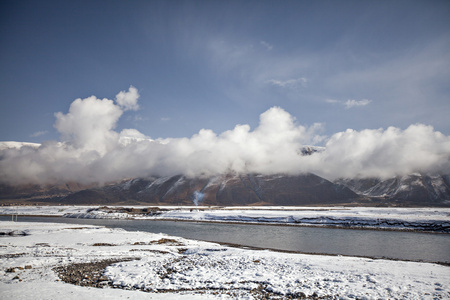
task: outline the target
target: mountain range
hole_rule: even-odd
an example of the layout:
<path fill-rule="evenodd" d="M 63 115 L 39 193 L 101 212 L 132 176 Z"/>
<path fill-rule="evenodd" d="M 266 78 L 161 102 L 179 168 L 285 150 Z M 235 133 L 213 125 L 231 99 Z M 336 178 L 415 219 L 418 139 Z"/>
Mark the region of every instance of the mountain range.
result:
<path fill-rule="evenodd" d="M 190 178 L 182 175 L 128 179 L 99 186 L 95 184 L 85 185 L 77 183 L 69 183 L 57 185 L 24 185 L 20 186 L 0 185 L 0 200 L 2 204 L 25 203 L 29 204 L 96 205 L 195 205 L 228 206 L 266 205 L 279 206 L 324 205 L 404 206 L 450 206 L 450 175 L 438 175 L 434 176 L 414 174 L 384 180 L 375 178 L 363 179 L 340 179 L 333 182 L 310 173 L 299 175 L 228 174 L 209 177 Z"/>

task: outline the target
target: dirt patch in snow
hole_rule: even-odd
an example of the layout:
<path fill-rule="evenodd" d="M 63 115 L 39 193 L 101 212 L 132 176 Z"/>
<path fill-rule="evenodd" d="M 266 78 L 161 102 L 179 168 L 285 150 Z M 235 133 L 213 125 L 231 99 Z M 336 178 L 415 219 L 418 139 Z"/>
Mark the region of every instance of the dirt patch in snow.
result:
<path fill-rule="evenodd" d="M 107 259 L 99 261 L 86 263 L 77 263 L 64 266 L 55 267 L 53 270 L 57 273 L 60 279 L 65 282 L 68 283 L 81 286 L 102 287 L 108 285 L 112 285 L 108 278 L 103 275 L 106 268 L 110 265 L 121 262 L 135 260 L 138 258 L 122 258 L 120 259 Z"/>
<path fill-rule="evenodd" d="M 162 238 L 156 241 L 153 241 L 149 243 L 150 245 L 154 244 L 161 245 L 178 246 L 184 246 L 184 244 L 174 239 Z"/>

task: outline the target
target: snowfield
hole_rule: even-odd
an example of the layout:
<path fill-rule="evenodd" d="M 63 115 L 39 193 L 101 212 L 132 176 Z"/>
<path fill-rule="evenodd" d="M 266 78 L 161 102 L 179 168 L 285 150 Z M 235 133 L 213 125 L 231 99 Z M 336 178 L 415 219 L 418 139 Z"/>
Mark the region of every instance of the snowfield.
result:
<path fill-rule="evenodd" d="M 348 257 L 295 254 L 234 248 L 159 234 L 136 232 L 86 225 L 14 222 L 0 222 L 0 258 L 1 277 L 0 286 L 0 298 L 5 299 L 89 299 L 113 299 L 117 298 L 142 299 L 253 299 L 283 299 L 291 297 L 326 297 L 340 299 L 445 299 L 450 297 L 450 267 L 436 264 Z M 118 262 L 107 267 L 101 277 L 101 288 L 83 287 L 63 282 L 55 271 L 55 267 L 81 263 L 104 261 L 106 259 L 113 259 Z M 90 274 L 81 274 L 80 283 L 91 280 Z"/>
<path fill-rule="evenodd" d="M 148 213 L 126 212 L 122 207 L 74 206 L 11 206 L 9 207 L 0 207 L 0 214 L 7 215 L 36 215 L 59 216 L 78 218 L 148 219 L 159 220 L 171 220 L 219 222 L 254 223 L 277 224 L 304 226 L 327 226 L 351 228 L 359 228 L 428 231 L 443 232 L 450 233 L 450 208 L 384 208 L 362 207 L 225 207 L 221 208 L 196 206 L 188 207 L 166 207 L 156 208 Z M 144 207 L 135 206 L 136 209 L 144 209 Z"/>

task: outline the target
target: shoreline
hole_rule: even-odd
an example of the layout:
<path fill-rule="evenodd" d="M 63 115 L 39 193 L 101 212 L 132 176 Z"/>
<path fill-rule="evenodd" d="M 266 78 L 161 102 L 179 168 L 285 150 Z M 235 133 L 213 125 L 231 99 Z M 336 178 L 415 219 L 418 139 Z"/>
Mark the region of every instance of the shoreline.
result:
<path fill-rule="evenodd" d="M 225 246 L 242 249 L 253 250 L 265 250 L 274 252 L 296 254 L 339 257 L 354 257 L 378 260 L 386 260 L 410 262 L 416 262 L 437 264 L 445 266 L 450 266 L 450 261 L 430 261 L 418 259 L 398 258 L 392 258 L 384 256 L 357 255 L 353 254 L 343 254 L 319 252 L 313 252 L 293 250 L 273 248 L 274 247 L 260 247 L 241 243 L 225 242 L 215 240 L 211 240 L 199 238 L 194 239 L 203 242 L 216 243 Z M 77 218 L 83 220 L 115 220 L 151 222 L 170 222 L 199 223 L 209 223 L 229 225 L 253 225 L 266 226 L 289 227 L 309 227 L 316 228 L 361 230 L 372 231 L 389 231 L 404 232 L 434 234 L 446 234 L 448 233 L 436 232 L 430 232 L 407 230 L 392 230 L 380 228 L 348 228 L 350 227 L 341 228 L 334 226 L 294 225 L 296 224 L 268 224 L 264 223 L 236 222 L 206 221 L 181 220 L 167 219 L 137 219 L 131 218 L 127 219 L 119 218 L 114 219 L 110 218 Z M 22 217 L 36 217 L 38 218 L 42 217 L 48 219 L 48 223 L 52 223 L 52 218 L 58 218 L 58 222 L 54 224 L 82 225 L 97 226 L 93 224 L 74 223 L 69 221 L 76 218 L 69 218 L 60 216 L 44 215 L 23 215 Z M 47 221 L 36 220 L 36 221 L 25 220 L 23 221 L 13 221 L 15 223 L 28 223 L 26 222 L 35 223 L 43 222 L 47 224 Z M 120 225 L 112 227 L 102 224 L 98 226 L 109 228 L 121 228 Z M 8 235 L 7 233 L 1 232 L 0 233 L 4 236 Z M 124 229 L 129 232 L 133 232 L 135 230 L 130 230 Z M 2 222 L 12 222 L 7 220 L 6 220 L 1 221 Z"/>
<path fill-rule="evenodd" d="M 401 259 L 392 258 L 384 257 L 376 257 L 360 255 L 333 254 L 327 253 L 321 253 L 307 252 L 291 250 L 285 250 L 273 248 L 265 248 L 252 246 L 248 246 L 239 244 L 224 242 L 209 241 L 205 240 L 197 239 L 198 241 L 205 242 L 216 243 L 223 246 L 241 249 L 248 250 L 262 251 L 266 250 L 267 251 L 283 253 L 292 254 L 315 255 L 319 256 L 342 257 L 350 257 L 375 260 L 385 260 L 401 262 L 405 262 L 424 263 L 436 264 L 448 267 L 450 267 L 450 262 L 430 262 L 421 260 Z"/>
<path fill-rule="evenodd" d="M 198 241 L 209 243 L 215 243 L 223 246 L 247 250 L 267 251 L 283 253 L 296 254 L 339 257 L 350 257 L 363 258 L 377 260 L 383 260 L 400 261 L 409 262 L 426 263 L 437 264 L 445 266 L 450 266 L 450 262 L 425 261 L 421 260 L 405 259 L 400 259 L 385 257 L 380 257 L 360 255 L 334 254 L 330 253 L 312 252 L 279 249 L 275 248 L 251 246 L 237 243 L 215 241 L 200 239 L 194 239 Z M 200 223 L 208 223 L 229 224 L 231 225 L 236 223 L 229 222 L 199 221 L 177 220 L 171 220 L 169 219 L 165 220 L 125 219 L 125 220 L 148 221 L 166 221 L 177 222 Z M 282 226 L 295 226 L 297 225 L 281 224 L 257 224 L 241 223 L 238 225 L 259 225 Z M 338 228 L 334 227 L 312 226 L 304 226 L 307 227 L 337 229 L 354 229 L 352 228 Z M 41 216 L 37 215 L 32 217 L 58 218 L 62 218 L 64 217 L 45 215 L 47 216 Z M 58 223 L 58 224 L 77 225 L 73 223 Z M 377 230 L 375 229 L 361 228 L 361 230 Z M 422 232 L 425 233 L 430 233 L 435 234 L 435 232 Z M 109 227 L 102 225 L 99 226 L 110 228 Z M 9 221 L 0 221 L 0 222 L 11 222 Z M 88 226 L 92 224 L 84 224 Z M 70 217 L 65 219 L 71 219 Z M 119 218 L 114 220 L 120 220 Z M 29 222 L 28 220 L 23 222 Z M 4 234 L 5 237 L 8 234 Z M 127 230 L 125 231 L 132 232 Z"/>
<path fill-rule="evenodd" d="M 103 217 L 94 218 L 72 217 L 67 217 L 63 215 L 56 215 L 22 214 L 0 214 L 0 217 L 32 217 L 54 218 L 77 219 L 81 219 L 92 220 L 96 219 L 109 220 L 124 220 L 147 221 L 179 222 L 196 223 L 211 223 L 216 224 L 239 225 L 277 226 L 284 227 L 300 227 L 323 228 L 331 229 L 354 230 L 384 231 L 421 233 L 428 234 L 450 234 L 449 232 L 426 230 L 418 230 L 410 228 L 383 227 L 357 226 L 333 225 L 321 225 L 302 223 L 304 224 L 299 223 L 265 222 L 262 221 L 258 222 L 247 221 L 249 222 L 237 221 L 204 220 L 167 218 L 141 218 L 137 217 L 123 218 Z"/>
<path fill-rule="evenodd" d="M 418 233 L 437 234 L 450 234 L 450 232 L 430 231 L 426 231 L 416 230 L 408 228 L 394 228 L 372 227 L 367 227 L 330 225 L 298 224 L 300 223 L 287 223 L 265 222 L 244 222 L 236 221 L 200 220 L 167 219 L 138 219 L 132 218 L 133 220 L 166 221 L 180 222 L 201 223 L 208 223 L 236 225 L 247 225 L 270 226 L 293 227 L 300 227 L 323 228 L 332 229 L 355 230 L 366 230 L 381 231 L 412 232 Z"/>

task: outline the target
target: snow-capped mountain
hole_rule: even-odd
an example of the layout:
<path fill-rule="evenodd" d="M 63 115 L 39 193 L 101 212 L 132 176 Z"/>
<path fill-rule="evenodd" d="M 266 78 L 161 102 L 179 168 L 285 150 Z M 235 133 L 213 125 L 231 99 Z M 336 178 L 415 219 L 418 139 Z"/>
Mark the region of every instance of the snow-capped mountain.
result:
<path fill-rule="evenodd" d="M 450 175 L 444 175 L 434 176 L 415 174 L 383 180 L 374 178 L 368 179 L 342 179 L 332 182 L 313 174 L 291 175 L 277 174 L 273 175 L 251 174 L 225 174 L 209 177 L 203 177 L 191 178 L 181 175 L 162 177 L 136 178 L 115 182 L 100 186 L 94 184 L 86 185 L 75 183 L 41 186 L 37 185 L 15 186 L 0 185 L 0 202 L 7 204 L 20 202 L 25 203 L 95 204 L 109 204 L 176 205 L 217 205 L 221 206 L 270 205 L 290 206 L 313 205 L 341 205 L 345 204 L 374 206 L 378 205 L 413 206 L 450 206 Z"/>
<path fill-rule="evenodd" d="M 356 193 L 367 197 L 388 199 L 393 202 L 408 202 L 412 204 L 434 204 L 446 202 L 450 202 L 450 175 L 425 175 L 416 173 L 409 175 L 396 177 L 384 180 L 375 178 L 363 179 L 341 179 L 334 182 L 347 187 Z"/>

